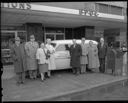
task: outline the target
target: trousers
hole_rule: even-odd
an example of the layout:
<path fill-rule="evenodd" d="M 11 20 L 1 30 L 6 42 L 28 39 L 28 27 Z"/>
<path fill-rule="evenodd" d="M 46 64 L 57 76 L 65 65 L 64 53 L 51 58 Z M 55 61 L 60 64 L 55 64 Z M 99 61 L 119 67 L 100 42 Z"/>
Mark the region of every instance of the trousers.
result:
<path fill-rule="evenodd" d="M 25 80 L 25 72 L 20 72 L 22 73 L 16 73 L 16 80 L 19 84 L 19 82 L 24 82 Z"/>
<path fill-rule="evenodd" d="M 105 58 L 99 58 L 100 64 L 99 71 L 102 73 L 106 72 L 105 71 Z"/>

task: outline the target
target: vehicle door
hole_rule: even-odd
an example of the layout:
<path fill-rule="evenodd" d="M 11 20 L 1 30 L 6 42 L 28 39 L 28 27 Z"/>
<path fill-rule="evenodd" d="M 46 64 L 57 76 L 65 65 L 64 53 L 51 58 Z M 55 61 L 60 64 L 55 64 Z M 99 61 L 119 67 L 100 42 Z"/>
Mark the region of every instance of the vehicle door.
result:
<path fill-rule="evenodd" d="M 70 68 L 70 51 L 69 53 L 70 44 L 59 44 L 56 48 L 55 56 L 56 68 L 57 69 L 66 69 Z"/>

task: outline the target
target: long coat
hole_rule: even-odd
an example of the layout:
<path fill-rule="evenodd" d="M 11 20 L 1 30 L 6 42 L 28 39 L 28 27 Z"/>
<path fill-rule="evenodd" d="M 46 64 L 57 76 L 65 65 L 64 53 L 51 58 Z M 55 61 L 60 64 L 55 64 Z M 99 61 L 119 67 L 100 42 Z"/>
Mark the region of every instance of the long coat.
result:
<path fill-rule="evenodd" d="M 115 69 L 116 55 L 115 56 L 116 52 L 112 47 L 111 49 L 109 46 L 106 57 L 107 59 L 106 64 L 106 68 L 109 69 L 115 70 Z"/>
<path fill-rule="evenodd" d="M 81 64 L 88 64 L 88 57 L 87 59 L 88 51 L 88 46 L 89 48 L 88 44 L 83 43 L 85 44 L 81 43 L 82 53 L 81 60 Z"/>
<path fill-rule="evenodd" d="M 54 55 L 55 49 L 52 45 L 46 44 L 45 46 L 50 53 L 50 58 L 48 60 L 48 70 L 55 70 L 56 69 L 55 60 L 55 56 Z"/>
<path fill-rule="evenodd" d="M 37 50 L 39 47 L 38 43 L 36 42 L 33 43 L 33 45 L 30 41 L 25 44 L 25 48 L 27 55 L 27 69 L 30 70 L 36 70 L 37 69 L 37 65 L 36 54 Z"/>
<path fill-rule="evenodd" d="M 94 45 L 91 47 L 89 45 L 89 50 L 88 53 L 89 51 L 88 55 L 89 63 L 89 68 L 99 68 L 100 64 L 99 64 L 98 51 L 97 47 Z"/>
<path fill-rule="evenodd" d="M 102 47 L 100 42 L 98 45 L 98 54 L 99 58 L 104 58 L 105 59 L 107 52 L 107 45 L 105 43 Z"/>
<path fill-rule="evenodd" d="M 16 73 L 20 73 L 26 71 L 27 70 L 26 67 L 27 69 L 26 58 L 26 54 L 24 46 L 24 44 L 20 44 L 19 47 L 15 44 L 11 47 L 11 54 L 14 65 L 14 70 Z"/>
<path fill-rule="evenodd" d="M 70 50 L 71 60 L 70 65 L 73 67 L 80 67 L 81 66 L 80 63 L 80 57 L 82 53 L 82 50 L 80 45 L 78 44 L 76 44 L 74 48 L 74 45 L 71 45 Z"/>

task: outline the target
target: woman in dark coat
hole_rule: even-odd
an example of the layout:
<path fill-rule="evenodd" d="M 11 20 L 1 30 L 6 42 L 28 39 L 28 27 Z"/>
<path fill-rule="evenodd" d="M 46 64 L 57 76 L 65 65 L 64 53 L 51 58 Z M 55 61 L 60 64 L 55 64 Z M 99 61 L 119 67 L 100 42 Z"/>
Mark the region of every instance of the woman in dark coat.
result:
<path fill-rule="evenodd" d="M 76 43 L 76 41 L 77 40 L 73 39 L 73 45 L 71 45 L 70 49 L 71 61 L 71 65 L 73 69 L 73 73 L 77 74 L 80 73 L 80 65 L 81 67 L 80 61 L 80 57 L 82 53 L 82 50 L 80 45 Z"/>
<path fill-rule="evenodd" d="M 14 65 L 14 70 L 16 74 L 17 80 L 17 84 L 25 83 L 24 82 L 25 78 L 26 64 L 26 55 L 25 51 L 24 44 L 20 44 L 20 38 L 18 37 L 15 38 L 15 43 L 12 47 L 11 49 L 11 53 Z"/>

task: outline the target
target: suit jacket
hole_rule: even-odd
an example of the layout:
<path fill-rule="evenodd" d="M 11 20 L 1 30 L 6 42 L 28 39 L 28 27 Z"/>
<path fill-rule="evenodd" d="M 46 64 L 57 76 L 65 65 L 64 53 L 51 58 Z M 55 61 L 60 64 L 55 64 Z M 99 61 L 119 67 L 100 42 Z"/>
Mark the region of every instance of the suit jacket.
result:
<path fill-rule="evenodd" d="M 107 45 L 105 43 L 102 47 L 100 42 L 98 45 L 98 54 L 99 58 L 105 58 L 105 57 L 107 53 Z"/>

